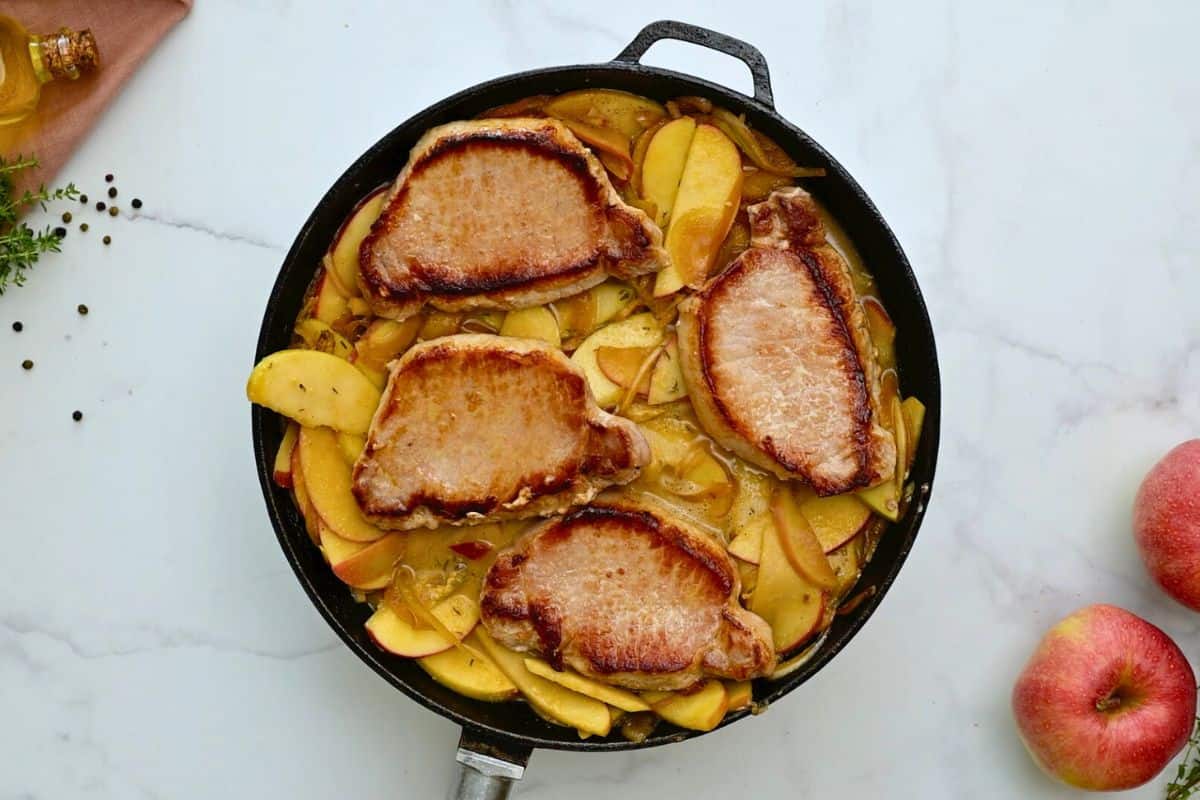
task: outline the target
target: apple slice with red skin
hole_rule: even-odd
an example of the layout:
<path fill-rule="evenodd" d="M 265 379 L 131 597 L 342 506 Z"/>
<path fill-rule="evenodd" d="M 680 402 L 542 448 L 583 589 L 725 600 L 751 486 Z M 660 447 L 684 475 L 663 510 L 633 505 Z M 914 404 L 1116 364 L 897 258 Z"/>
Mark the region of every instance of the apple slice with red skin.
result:
<path fill-rule="evenodd" d="M 273 478 L 276 484 L 283 488 L 293 488 L 294 483 L 292 469 L 294 448 L 298 437 L 299 427 L 295 422 L 289 422 L 276 455 L 273 468 Z"/>
<path fill-rule="evenodd" d="M 812 529 L 826 554 L 831 553 L 856 536 L 872 521 L 872 510 L 856 496 L 852 493 L 822 497 L 817 496 L 809 490 L 802 490 L 798 498 L 800 510 Z"/>
<path fill-rule="evenodd" d="M 829 591 L 837 587 L 837 577 L 825 555 L 825 551 L 801 511 L 791 491 L 785 486 L 776 491 L 772 504 L 772 512 L 781 548 L 792 567 L 801 575 L 822 590 Z"/>
<path fill-rule="evenodd" d="M 384 194 L 388 187 L 382 186 L 361 200 L 338 230 L 329 254 L 330 272 L 348 297 L 355 297 L 359 295 L 357 278 L 358 274 L 359 252 L 361 245 L 381 211 Z"/>
<path fill-rule="evenodd" d="M 1197 696 L 1195 674 L 1179 647 L 1160 629 L 1131 613 L 1110 605 L 1094 605 L 1083 608 L 1060 621 L 1045 635 L 1018 678 L 1012 693 L 1012 708 L 1020 736 L 1035 762 L 1051 776 L 1077 788 L 1095 791 L 1127 790 L 1146 783 L 1158 775 L 1187 743 L 1195 720 Z"/>
<path fill-rule="evenodd" d="M 469 560 L 478 560 L 484 557 L 494 549 L 492 542 L 485 540 L 471 540 L 456 543 L 449 545 L 449 549 Z"/>
<path fill-rule="evenodd" d="M 355 542 L 338 537 L 327 526 L 319 525 L 320 546 L 335 575 L 348 585 L 365 590 L 373 590 L 385 588 L 391 580 L 396 563 L 403 557 L 406 543 L 406 533 L 398 531 L 390 533 L 382 538 L 370 543 Z"/>
<path fill-rule="evenodd" d="M 777 525 L 772 524 L 764 528 L 762 539 L 762 551 L 748 608 L 766 621 L 771 626 L 776 652 L 782 656 L 796 650 L 816 632 L 824 616 L 828 595 L 795 569 L 783 551 L 780 532 Z"/>
<path fill-rule="evenodd" d="M 454 646 L 457 642 L 446 637 L 442 632 L 429 628 L 418 628 L 385 603 L 380 605 L 365 625 L 367 632 L 382 649 L 397 655 L 413 658 L 420 658 L 442 652 Z M 433 615 L 459 642 L 474 629 L 479 619 L 478 603 L 461 594 L 454 594 L 430 609 Z"/>

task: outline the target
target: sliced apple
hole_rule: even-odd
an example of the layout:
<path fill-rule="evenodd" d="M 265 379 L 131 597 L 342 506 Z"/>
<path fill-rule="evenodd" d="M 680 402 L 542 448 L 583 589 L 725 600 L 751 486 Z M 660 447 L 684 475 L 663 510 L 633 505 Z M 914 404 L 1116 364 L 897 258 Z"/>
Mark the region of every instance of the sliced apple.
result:
<path fill-rule="evenodd" d="M 711 117 L 713 124 L 720 128 L 746 155 L 751 162 L 760 169 L 794 178 L 826 174 L 824 168 L 808 168 L 798 167 L 792 159 L 772 142 L 764 137 L 759 137 L 746 123 L 743 118 L 723 108 L 715 107 L 712 112 Z"/>
<path fill-rule="evenodd" d="M 641 175 L 640 195 L 655 205 L 656 212 L 655 221 L 661 227 L 665 227 L 676 199 L 691 143 L 696 130 L 696 124 L 693 118 L 685 116 L 666 123 L 653 136 L 648 145 Z"/>
<path fill-rule="evenodd" d="M 720 680 L 707 680 L 698 690 L 684 694 L 680 692 L 644 692 L 641 697 L 648 702 L 656 713 L 665 720 L 682 728 L 704 731 L 712 730 L 722 721 L 729 707 L 729 699 L 725 688 Z"/>
<path fill-rule="evenodd" d="M 299 428 L 295 422 L 289 422 L 277 452 L 273 468 L 273 478 L 277 485 L 283 488 L 293 488 L 294 483 L 292 470 L 293 454 L 298 435 Z"/>
<path fill-rule="evenodd" d="M 619 180 L 626 181 L 632 176 L 633 168 L 630 138 L 617 130 L 598 126 L 577 120 L 564 118 L 562 121 L 580 141 L 596 150 L 605 167 Z"/>
<path fill-rule="evenodd" d="M 901 510 L 901 499 L 909 458 L 908 454 L 907 431 L 903 416 L 902 404 L 896 391 L 886 392 L 881 397 L 881 402 L 888 410 L 883 420 L 894 433 L 896 446 L 896 472 L 890 478 L 875 486 L 856 492 L 859 499 L 886 518 L 894 522 L 899 521 Z"/>
<path fill-rule="evenodd" d="M 247 395 L 250 401 L 265 406 L 306 426 L 325 426 L 346 432 L 362 434 L 367 431 L 381 396 L 380 389 L 360 371 L 346 361 L 330 354 L 309 350 L 286 350 L 269 355 L 256 365 L 247 383 Z"/>
<path fill-rule="evenodd" d="M 785 556 L 796 571 L 820 589 L 831 590 L 837 586 L 837 577 L 830 566 L 823 549 L 811 527 L 801 511 L 790 489 L 782 486 L 773 496 L 772 513 L 780 544 Z"/>
<path fill-rule="evenodd" d="M 731 711 L 737 710 L 750 705 L 753 699 L 753 689 L 751 681 L 739 681 L 737 682 L 726 682 L 725 686 L 728 697 L 728 710 Z"/>
<path fill-rule="evenodd" d="M 682 375 L 676 338 L 671 335 L 662 354 L 656 361 L 650 378 L 647 401 L 650 405 L 658 405 L 681 399 L 688 394 Z"/>
<path fill-rule="evenodd" d="M 307 348 L 330 354 L 343 359 L 348 359 L 354 348 L 343 336 L 335 331 L 327 324 L 315 318 L 310 317 L 303 320 L 295 326 L 295 332 L 301 339 Z"/>
<path fill-rule="evenodd" d="M 307 534 L 314 545 L 320 547 L 320 519 L 311 506 L 303 480 L 303 475 L 299 462 L 298 447 L 293 449 L 292 460 L 293 495 L 298 510 L 303 520 Z"/>
<path fill-rule="evenodd" d="M 745 167 L 741 197 L 742 204 L 759 202 L 766 199 L 774 190 L 793 184 L 793 179 L 753 167 Z"/>
<path fill-rule="evenodd" d="M 557 323 L 556 329 L 559 333 L 561 339 L 568 339 L 586 335 L 592 331 L 596 324 L 597 310 L 595 293 L 589 290 L 555 302 L 553 306 L 553 313 Z"/>
<path fill-rule="evenodd" d="M 643 397 L 647 395 L 650 386 L 651 372 L 643 368 L 647 359 L 658 349 L 654 347 L 615 347 L 603 346 L 596 349 L 596 361 L 600 369 L 609 380 L 627 390 L 637 381 L 637 394 Z"/>
<path fill-rule="evenodd" d="M 425 341 L 457 333 L 463 318 L 463 314 L 456 312 L 448 312 L 437 310 L 431 310 L 426 314 L 418 333 L 418 340 Z"/>
<path fill-rule="evenodd" d="M 594 297 L 595 307 L 595 318 L 592 324 L 593 329 L 598 326 L 608 322 L 624 310 L 636 299 L 637 295 L 633 288 L 623 283 L 610 280 L 589 290 Z"/>
<path fill-rule="evenodd" d="M 350 586 L 365 590 L 373 590 L 385 588 L 391 580 L 396 563 L 403 557 L 406 543 L 406 533 L 398 531 L 389 533 L 376 541 L 368 543 L 349 541 L 338 536 L 322 523 L 319 527 L 320 546 L 335 575 Z"/>
<path fill-rule="evenodd" d="M 910 471 L 915 460 L 917 446 L 919 442 L 926 410 L 924 404 L 915 397 L 908 397 L 901 402 L 901 413 L 906 429 L 906 448 L 905 475 Z"/>
<path fill-rule="evenodd" d="M 478 560 L 486 556 L 493 551 L 495 546 L 492 542 L 485 539 L 474 539 L 469 541 L 457 542 L 449 545 L 449 549 L 469 560 Z"/>
<path fill-rule="evenodd" d="M 525 656 L 497 644 L 481 626 L 477 631 L 478 638 L 483 650 L 487 653 L 537 712 L 559 723 L 593 735 L 606 736 L 611 729 L 612 720 L 606 704 L 531 673 L 525 666 Z"/>
<path fill-rule="evenodd" d="M 461 332 L 496 334 L 499 330 L 505 317 L 505 312 L 500 310 L 475 311 L 460 323 Z"/>
<path fill-rule="evenodd" d="M 500 328 L 500 335 L 512 337 L 541 340 L 555 346 L 561 346 L 561 338 L 558 323 L 550 309 L 544 305 L 511 311 L 507 314 Z"/>
<path fill-rule="evenodd" d="M 710 125 L 698 125 L 693 136 L 676 197 L 665 244 L 671 263 L 657 275 L 653 296 L 660 297 L 673 293 L 683 286 L 698 288 L 705 280 L 737 212 L 743 176 L 740 157 L 736 146 L 718 129 Z"/>
<path fill-rule="evenodd" d="M 417 663 L 436 681 L 459 694 L 486 702 L 499 702 L 514 698 L 518 693 L 518 689 L 483 650 L 476 634 L 472 632 L 463 639 L 463 647 L 452 647 L 438 653 L 420 658 Z"/>
<path fill-rule="evenodd" d="M 324 323 L 331 324 L 349 312 L 347 299 L 339 290 L 335 284 L 329 277 L 328 269 L 323 269 L 317 283 L 312 303 L 312 316 Z"/>
<path fill-rule="evenodd" d="M 776 651 L 781 655 L 794 650 L 815 632 L 824 615 L 826 593 L 798 572 L 784 553 L 778 526 L 772 525 L 764 529 L 763 546 L 754 589 L 750 599 L 749 609 L 764 619 L 771 627 Z"/>
<path fill-rule="evenodd" d="M 360 201 L 336 234 L 331 252 L 332 270 L 341 285 L 350 292 L 350 297 L 359 295 L 357 280 L 360 248 L 381 210 L 386 187 L 381 187 Z"/>
<path fill-rule="evenodd" d="M 355 344 L 355 363 L 367 366 L 378 371 L 384 371 L 388 363 L 406 350 L 415 340 L 423 324 L 423 318 L 418 315 L 399 322 L 392 320 L 378 319 L 373 321 Z"/>
<path fill-rule="evenodd" d="M 365 447 L 366 437 L 359 435 L 340 432 L 337 435 L 337 441 L 340 449 L 348 465 L 352 467 L 359 457 Z"/>
<path fill-rule="evenodd" d="M 608 89 L 585 89 L 565 93 L 548 102 L 543 108 L 546 113 L 564 120 L 575 120 L 595 127 L 612 129 L 621 133 L 627 140 L 631 140 L 645 129 L 667 118 L 666 108 L 647 98 L 621 91 Z"/>
<path fill-rule="evenodd" d="M 877 362 L 883 370 L 894 369 L 896 365 L 895 348 L 896 327 L 881 303 L 875 297 L 865 297 L 862 302 L 869 333 L 876 350 Z"/>
<path fill-rule="evenodd" d="M 443 632 L 429 628 L 418 628 L 386 604 L 381 604 L 364 625 L 372 639 L 383 649 L 397 655 L 413 658 L 420 658 L 443 652 L 452 647 L 474 629 L 479 619 L 478 603 L 463 594 L 454 594 L 431 608 L 431 613 L 455 638 L 447 637 Z"/>
<path fill-rule="evenodd" d="M 357 542 L 371 542 L 383 537 L 387 532 L 374 526 L 363 517 L 352 491 L 351 469 L 347 464 L 334 432 L 327 428 L 303 427 L 299 435 L 298 444 L 299 463 L 310 504 L 323 523 L 337 536 Z"/>
<path fill-rule="evenodd" d="M 664 335 L 663 329 L 653 314 L 647 312 L 635 315 L 625 320 L 612 323 L 598 330 L 585 339 L 572 355 L 572 359 L 584 372 L 597 403 L 603 407 L 611 407 L 620 401 L 626 391 L 621 386 L 607 377 L 597 362 L 597 350 L 601 347 L 626 348 L 643 347 L 655 348 L 662 343 Z"/>
<path fill-rule="evenodd" d="M 544 678 L 573 691 L 583 694 L 627 712 L 649 711 L 651 707 L 634 693 L 630 691 L 602 683 L 569 670 L 559 671 L 540 659 L 526 658 L 524 663 L 527 670 L 534 675 Z"/>
<path fill-rule="evenodd" d="M 872 510 L 853 493 L 823 497 L 819 497 L 807 490 L 800 499 L 800 510 L 812 529 L 823 550 L 827 554 L 837 549 L 858 534 L 872 519 Z"/>
<path fill-rule="evenodd" d="M 730 541 L 727 547 L 729 554 L 749 564 L 759 565 L 761 556 L 765 529 L 771 524 L 768 515 L 764 515 L 740 528 Z"/>

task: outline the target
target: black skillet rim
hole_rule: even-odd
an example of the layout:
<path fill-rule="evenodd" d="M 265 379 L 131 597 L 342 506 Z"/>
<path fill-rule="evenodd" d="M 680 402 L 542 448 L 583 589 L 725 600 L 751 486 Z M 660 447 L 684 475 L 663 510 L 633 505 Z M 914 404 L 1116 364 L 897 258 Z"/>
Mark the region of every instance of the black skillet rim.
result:
<path fill-rule="evenodd" d="M 296 315 L 280 316 L 281 298 L 301 274 L 306 287 L 320 257 L 305 265 L 297 262 L 315 229 L 339 224 L 355 200 L 375 187 L 364 182 L 363 174 L 374 160 L 383 156 L 396 139 L 414 138 L 453 108 L 470 107 L 475 114 L 488 107 L 540 92 L 521 87 L 559 82 L 559 90 L 606 86 L 606 78 L 640 76 L 657 82 L 666 90 L 655 93 L 659 98 L 699 93 L 747 115 L 748 119 L 789 151 L 806 150 L 803 163 L 818 163 L 826 167 L 830 176 L 820 180 L 840 183 L 869 221 L 852 225 L 839 216 L 845 228 L 873 225 L 884 240 L 881 247 L 889 252 L 889 270 L 899 270 L 899 282 L 908 286 L 907 321 L 900 334 L 918 340 L 925 381 L 919 393 L 928 410 L 913 474 L 917 489 L 905 518 L 889 527 L 884 540 L 902 535 L 883 575 L 874 581 L 876 592 L 832 628 L 829 638 L 806 664 L 777 682 L 756 681 L 755 696 L 768 705 L 778 701 L 822 669 L 854 637 L 879 606 L 911 550 L 929 500 L 936 464 L 940 425 L 940 378 L 931 322 L 913 271 L 898 241 L 867 195 L 846 170 L 815 141 L 768 106 L 724 87 L 690 75 L 635 63 L 616 61 L 601 64 L 554 67 L 518 73 L 480 83 L 429 106 L 388 133 L 360 157 L 331 186 L 305 222 L 283 262 L 266 307 L 255 354 L 256 362 L 275 350 L 280 324 L 289 331 Z M 535 732 L 516 732 L 481 721 L 437 701 L 397 674 L 388 660 L 402 661 L 361 640 L 336 614 L 333 603 L 307 573 L 299 547 L 313 549 L 286 491 L 275 486 L 273 476 L 274 451 L 281 435 L 278 416 L 264 408 L 252 406 L 252 427 L 256 464 L 266 505 L 281 548 L 313 604 L 346 645 L 380 676 L 424 707 L 499 745 L 579 751 L 623 751 L 672 743 L 703 734 L 663 724 L 644 742 L 632 743 L 614 734 L 605 739 L 584 741 L 572 738 L 576 733 L 544 722 L 517 704 L 511 708 L 523 718 L 514 720 L 513 728 L 532 728 Z M 752 714 L 747 708 L 728 714 L 718 729 Z M 342 199 L 335 223 L 325 220 Z M 895 314 L 896 298 L 885 298 L 885 305 Z M 882 558 L 883 543 L 866 570 Z M 431 681 L 415 664 L 408 663 L 424 680 Z M 907 362 L 901 373 L 909 374 Z"/>

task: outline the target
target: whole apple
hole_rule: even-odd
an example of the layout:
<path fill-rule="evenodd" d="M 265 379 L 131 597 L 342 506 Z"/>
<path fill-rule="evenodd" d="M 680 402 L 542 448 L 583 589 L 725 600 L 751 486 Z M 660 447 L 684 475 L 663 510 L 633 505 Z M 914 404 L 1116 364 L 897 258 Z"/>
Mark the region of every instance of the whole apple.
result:
<path fill-rule="evenodd" d="M 1057 624 L 1044 637 L 1016 682 L 1012 696 L 1013 713 L 1023 742 L 1035 761 L 1050 775 L 1077 788 L 1101 791 L 1122 790 L 1142 785 L 1158 774 L 1187 743 L 1195 716 L 1197 692 L 1193 671 L 1177 645 L 1163 631 L 1132 613 L 1110 605 L 1093 605 L 1077 611 Z"/>
<path fill-rule="evenodd" d="M 1185 606 L 1200 611 L 1200 440 L 1191 440 L 1176 447 L 1152 468 L 1143 481 L 1134 503 L 1134 531 L 1137 544 L 1150 575 L 1166 593 Z"/>

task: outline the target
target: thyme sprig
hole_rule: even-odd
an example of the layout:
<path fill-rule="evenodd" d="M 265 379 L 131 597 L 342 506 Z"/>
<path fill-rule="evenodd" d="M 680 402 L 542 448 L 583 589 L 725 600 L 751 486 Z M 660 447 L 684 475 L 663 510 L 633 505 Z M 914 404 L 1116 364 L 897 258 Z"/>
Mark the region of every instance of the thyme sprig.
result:
<path fill-rule="evenodd" d="M 75 200 L 80 193 L 73 183 L 61 188 L 47 189 L 43 184 L 35 191 L 26 190 L 18 196 L 14 196 L 15 190 L 14 176 L 21 171 L 38 167 L 36 157 L 19 155 L 10 160 L 0 156 L 0 296 L 10 287 L 24 285 L 27 270 L 35 264 L 44 253 L 60 252 L 61 238 L 48 226 L 39 231 L 19 219 L 23 213 L 35 206 L 45 210 L 48 202 L 60 200 Z"/>
<path fill-rule="evenodd" d="M 1200 790 L 1200 717 L 1197 717 L 1195 727 L 1183 754 L 1181 762 L 1178 766 L 1174 779 L 1167 784 L 1165 796 L 1166 800 L 1187 800 Z"/>

